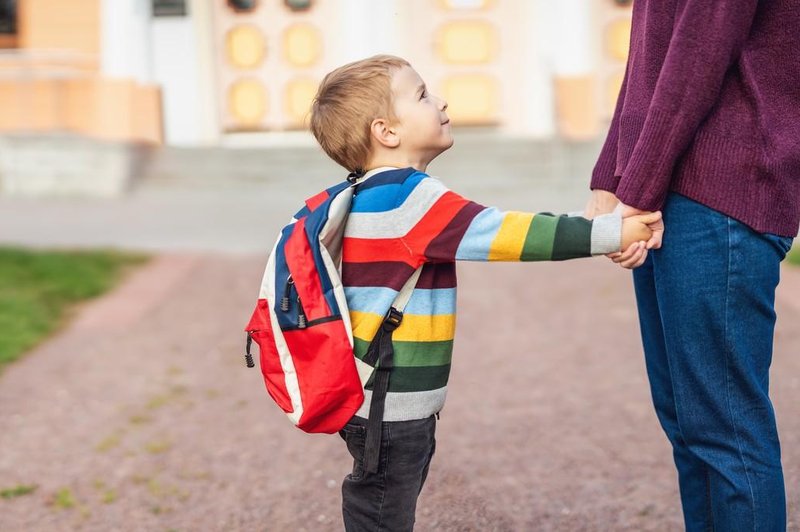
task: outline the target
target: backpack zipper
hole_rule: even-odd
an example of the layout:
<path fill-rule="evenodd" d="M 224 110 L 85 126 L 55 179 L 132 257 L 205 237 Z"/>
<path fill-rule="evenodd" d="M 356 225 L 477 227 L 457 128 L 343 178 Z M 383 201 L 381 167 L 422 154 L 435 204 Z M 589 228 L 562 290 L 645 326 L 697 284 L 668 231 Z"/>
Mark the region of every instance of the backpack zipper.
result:
<path fill-rule="evenodd" d="M 307 324 L 307 320 L 302 305 L 299 294 L 297 298 L 298 308 L 298 329 L 302 329 L 306 328 Z"/>
<path fill-rule="evenodd" d="M 281 311 L 286 312 L 289 310 L 289 296 L 291 287 L 294 283 L 291 273 L 287 279 L 285 286 L 284 294 L 281 300 L 280 307 Z"/>
<path fill-rule="evenodd" d="M 251 368 L 255 366 L 252 353 L 251 354 L 252 336 L 251 331 L 247 331 L 247 336 L 245 354 L 246 367 Z"/>

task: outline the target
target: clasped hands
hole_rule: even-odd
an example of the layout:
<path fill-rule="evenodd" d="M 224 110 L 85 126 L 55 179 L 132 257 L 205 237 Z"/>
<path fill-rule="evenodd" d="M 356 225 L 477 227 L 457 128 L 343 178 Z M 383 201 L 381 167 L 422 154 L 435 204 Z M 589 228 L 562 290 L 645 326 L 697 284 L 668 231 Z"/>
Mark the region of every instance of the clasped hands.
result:
<path fill-rule="evenodd" d="M 646 259 L 649 249 L 660 249 L 664 231 L 664 226 L 661 211 L 647 212 L 622 204 L 613 193 L 598 189 L 593 191 L 584 211 L 584 217 L 591 219 L 598 215 L 609 213 L 619 208 L 623 219 L 621 251 L 613 253 L 607 255 L 612 261 L 627 269 L 633 269 L 642 265 Z"/>

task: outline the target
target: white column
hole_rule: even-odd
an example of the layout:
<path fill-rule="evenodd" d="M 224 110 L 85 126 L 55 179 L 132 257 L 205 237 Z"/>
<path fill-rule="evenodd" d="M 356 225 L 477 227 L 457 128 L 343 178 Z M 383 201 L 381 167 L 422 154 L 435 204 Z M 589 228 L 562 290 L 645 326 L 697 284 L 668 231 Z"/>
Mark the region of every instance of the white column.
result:
<path fill-rule="evenodd" d="M 150 2 L 146 0 L 101 0 L 101 37 L 100 56 L 101 72 L 107 77 L 134 79 L 143 83 L 150 82 L 152 74 L 150 62 L 149 42 Z"/>
<path fill-rule="evenodd" d="M 337 54 L 336 65 L 381 53 L 398 54 L 397 29 L 396 13 L 397 9 L 395 0 L 339 0 L 338 4 L 340 16 L 337 33 L 340 47 Z"/>
<path fill-rule="evenodd" d="M 519 82 L 514 95 L 504 103 L 509 108 L 505 115 L 505 130 L 512 134 L 545 138 L 552 137 L 556 132 L 555 122 L 553 81 L 554 61 L 554 40 L 557 35 L 553 27 L 554 5 L 560 3 L 549 0 L 533 0 L 520 3 L 514 11 L 515 20 L 509 22 L 519 33 L 519 39 L 514 43 L 520 46 L 519 50 L 503 50 L 507 53 L 514 54 L 519 60 L 506 63 L 508 68 L 514 68 L 514 78 Z"/>
<path fill-rule="evenodd" d="M 208 0 L 191 0 L 189 10 L 193 22 L 196 39 L 197 73 L 198 77 L 197 126 L 197 134 L 196 143 L 210 145 L 218 144 L 221 136 L 220 120 L 217 97 L 217 80 L 214 59 L 216 51 L 213 21 L 214 12 L 213 7 Z"/>
<path fill-rule="evenodd" d="M 553 26 L 557 33 L 558 45 L 555 49 L 555 75 L 561 77 L 569 77 L 586 76 L 592 74 L 591 38 L 592 34 L 591 13 L 590 5 L 584 0 L 560 0 L 556 2 L 548 2 L 555 15 Z"/>
<path fill-rule="evenodd" d="M 201 120 L 199 116 L 202 102 L 202 80 L 199 74 L 199 57 L 204 51 L 199 48 L 191 12 L 187 16 L 177 17 L 161 17 L 153 18 L 151 24 L 151 47 L 154 81 L 161 86 L 165 141 L 168 145 L 196 145 L 201 141 Z"/>

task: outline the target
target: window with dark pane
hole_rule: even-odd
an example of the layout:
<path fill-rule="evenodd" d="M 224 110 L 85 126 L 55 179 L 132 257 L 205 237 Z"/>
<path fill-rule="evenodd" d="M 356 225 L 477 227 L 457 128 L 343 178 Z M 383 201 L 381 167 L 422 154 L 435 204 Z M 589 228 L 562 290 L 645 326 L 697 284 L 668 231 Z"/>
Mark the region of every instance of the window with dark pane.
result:
<path fill-rule="evenodd" d="M 235 11 L 241 13 L 253 11 L 258 5 L 258 0 L 227 0 L 228 6 Z"/>
<path fill-rule="evenodd" d="M 309 10 L 312 6 L 312 0 L 284 0 L 285 5 L 292 11 L 304 11 Z"/>
<path fill-rule="evenodd" d="M 153 0 L 152 9 L 152 13 L 154 17 L 187 16 L 186 0 Z"/>
<path fill-rule="evenodd" d="M 13 35 L 17 33 L 17 25 L 16 21 L 17 7 L 17 0 L 0 0 L 0 34 L 9 35 Z"/>

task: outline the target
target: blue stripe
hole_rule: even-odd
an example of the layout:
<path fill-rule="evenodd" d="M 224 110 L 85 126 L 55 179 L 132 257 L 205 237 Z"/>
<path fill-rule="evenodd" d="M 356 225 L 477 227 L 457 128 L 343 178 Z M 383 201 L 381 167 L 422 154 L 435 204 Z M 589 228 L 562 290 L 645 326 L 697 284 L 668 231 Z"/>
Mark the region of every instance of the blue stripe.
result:
<path fill-rule="evenodd" d="M 397 184 L 388 184 L 372 188 L 362 191 L 358 191 L 352 205 L 351 212 L 382 212 L 394 209 L 397 205 L 397 197 L 403 185 Z"/>
<path fill-rule="evenodd" d="M 456 288 L 448 288 L 446 289 L 415 289 L 409 302 L 405 310 L 406 313 L 416 315 L 447 315 L 456 313 Z"/>
<path fill-rule="evenodd" d="M 404 202 L 422 180 L 430 176 L 423 173 L 414 171 L 410 176 L 408 170 L 401 171 L 390 171 L 382 172 L 369 178 L 364 184 L 359 187 L 358 192 L 353 202 L 351 212 L 385 212 L 398 207 Z"/>
<path fill-rule="evenodd" d="M 486 209 L 478 214 L 472 221 L 462 239 L 456 252 L 456 260 L 463 260 L 484 261 L 488 260 L 488 256 L 492 242 L 497 235 L 504 218 L 504 213 L 493 207 Z"/>
<path fill-rule="evenodd" d="M 456 288 L 438 289 L 419 289 L 414 290 L 405 311 L 409 314 L 420 315 L 442 315 L 455 314 L 456 306 Z M 381 315 L 386 313 L 397 295 L 397 291 L 389 288 L 379 287 L 345 287 L 345 294 L 350 310 L 354 311 L 365 312 Z"/>

